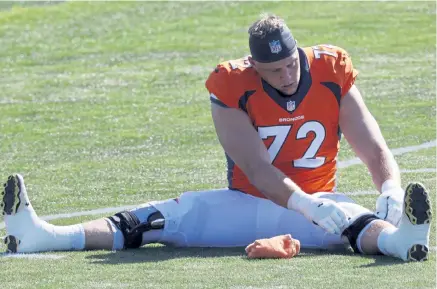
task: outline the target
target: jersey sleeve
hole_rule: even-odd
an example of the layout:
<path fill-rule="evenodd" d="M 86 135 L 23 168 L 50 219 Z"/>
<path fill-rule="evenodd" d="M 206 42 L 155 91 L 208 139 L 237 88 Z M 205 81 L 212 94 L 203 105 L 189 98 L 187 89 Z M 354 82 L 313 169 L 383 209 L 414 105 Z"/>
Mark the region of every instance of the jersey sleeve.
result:
<path fill-rule="evenodd" d="M 235 108 L 239 108 L 238 98 L 236 95 L 235 86 L 233 83 L 234 81 L 230 72 L 228 68 L 221 64 L 219 64 L 209 76 L 205 84 L 206 87 L 209 92 L 211 102 L 219 105 L 223 107 Z"/>

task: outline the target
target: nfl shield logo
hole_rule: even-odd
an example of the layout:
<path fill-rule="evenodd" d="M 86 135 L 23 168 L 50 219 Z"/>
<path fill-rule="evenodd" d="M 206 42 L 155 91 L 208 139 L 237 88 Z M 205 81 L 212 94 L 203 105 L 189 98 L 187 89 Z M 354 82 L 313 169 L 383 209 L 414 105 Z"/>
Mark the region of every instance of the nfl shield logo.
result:
<path fill-rule="evenodd" d="M 269 43 L 270 49 L 272 53 L 276 53 L 277 54 L 282 51 L 282 47 L 279 40 L 274 40 L 270 42 Z"/>
<path fill-rule="evenodd" d="M 291 112 L 295 110 L 295 101 L 288 101 L 287 104 L 287 111 L 290 111 Z"/>

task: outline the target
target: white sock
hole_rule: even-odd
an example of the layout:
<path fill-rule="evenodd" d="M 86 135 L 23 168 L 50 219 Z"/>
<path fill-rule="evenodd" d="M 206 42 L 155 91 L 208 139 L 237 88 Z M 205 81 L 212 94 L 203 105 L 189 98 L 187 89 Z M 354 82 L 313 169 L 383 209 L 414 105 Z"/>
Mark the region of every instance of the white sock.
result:
<path fill-rule="evenodd" d="M 85 234 L 83 226 L 80 224 L 65 226 L 56 226 L 45 222 L 44 226 L 46 230 L 51 234 L 52 240 L 51 244 L 47 244 L 47 249 L 57 251 L 83 250 L 85 247 Z"/>
<path fill-rule="evenodd" d="M 6 214 L 5 219 L 7 234 L 15 237 L 19 240 L 18 249 L 19 253 L 39 252 L 50 251 L 58 251 L 83 250 L 85 246 L 85 233 L 82 225 L 56 226 L 48 223 L 38 218 L 30 204 L 28 207 L 20 211 L 20 213 L 13 216 L 7 215 Z"/>
<path fill-rule="evenodd" d="M 34 252 L 57 251 L 62 251 L 83 250 L 85 247 L 85 233 L 82 225 L 56 226 L 43 221 L 39 221 L 34 228 L 28 228 L 29 232 L 21 238 L 20 235 L 16 236 L 20 240 L 20 244 L 18 246 L 18 252 Z"/>
<path fill-rule="evenodd" d="M 380 233 L 377 240 L 377 246 L 380 252 L 385 255 L 396 257 L 400 258 L 401 257 L 399 253 L 398 254 L 397 246 L 395 246 L 395 242 L 392 241 L 395 236 L 395 234 L 398 230 L 397 228 L 393 227 L 388 227 L 384 229 L 380 232 Z"/>

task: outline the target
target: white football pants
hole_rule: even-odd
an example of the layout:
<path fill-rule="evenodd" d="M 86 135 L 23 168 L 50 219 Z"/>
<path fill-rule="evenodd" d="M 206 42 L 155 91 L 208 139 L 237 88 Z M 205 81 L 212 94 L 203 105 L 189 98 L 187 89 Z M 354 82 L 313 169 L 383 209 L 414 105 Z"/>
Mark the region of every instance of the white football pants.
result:
<path fill-rule="evenodd" d="M 165 221 L 165 225 L 160 237 L 156 242 L 181 247 L 232 247 L 245 246 L 258 239 L 271 237 L 283 234 L 291 234 L 293 238 L 298 239 L 302 248 L 317 248 L 324 249 L 335 248 L 345 244 L 341 236 L 328 233 L 318 226 L 309 221 L 301 214 L 277 205 L 269 200 L 255 197 L 240 192 L 227 189 L 183 193 L 177 200 L 170 200 L 151 202 L 132 210 L 137 216 L 142 215 L 142 211 L 151 205 L 163 214 Z M 371 212 L 356 203 L 351 199 L 343 194 L 333 193 L 319 193 L 314 196 L 333 200 L 340 204 L 353 219 Z"/>

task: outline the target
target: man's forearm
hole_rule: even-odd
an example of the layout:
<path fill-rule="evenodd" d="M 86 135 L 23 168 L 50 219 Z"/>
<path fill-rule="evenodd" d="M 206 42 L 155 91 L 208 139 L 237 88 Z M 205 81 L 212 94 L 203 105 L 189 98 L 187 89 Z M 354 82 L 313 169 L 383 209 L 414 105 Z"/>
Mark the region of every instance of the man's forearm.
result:
<path fill-rule="evenodd" d="M 301 191 L 300 187 L 296 184 L 278 169 L 271 165 L 265 165 L 261 168 L 259 168 L 250 176 L 248 176 L 250 182 L 268 198 L 272 201 L 281 206 L 287 208 L 287 204 L 290 197 L 293 192 L 297 191 Z"/>
<path fill-rule="evenodd" d="M 375 153 L 373 158 L 367 163 L 368 168 L 372 176 L 373 181 L 377 189 L 380 191 L 382 186 L 384 182 L 390 179 L 394 181 L 399 185 L 401 185 L 401 180 L 400 175 L 399 168 L 396 162 L 392 153 L 388 149 L 383 149 L 379 150 Z"/>

